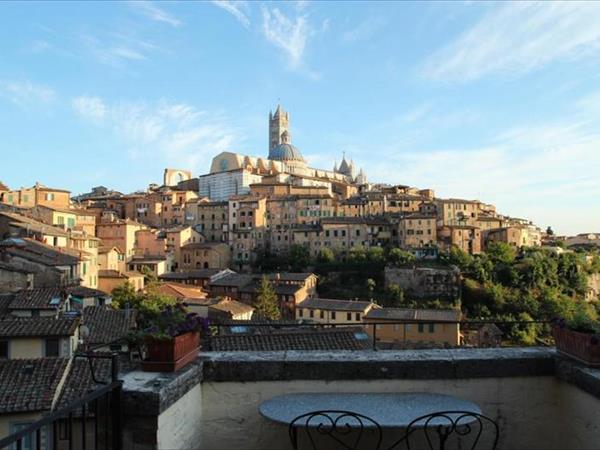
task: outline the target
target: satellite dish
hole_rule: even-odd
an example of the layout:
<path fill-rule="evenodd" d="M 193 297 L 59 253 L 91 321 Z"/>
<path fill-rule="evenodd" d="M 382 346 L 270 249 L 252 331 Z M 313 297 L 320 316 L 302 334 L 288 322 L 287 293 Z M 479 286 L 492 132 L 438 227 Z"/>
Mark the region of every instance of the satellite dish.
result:
<path fill-rule="evenodd" d="M 81 325 L 79 328 L 79 334 L 81 339 L 85 341 L 90 335 L 90 331 L 88 326 L 86 325 Z"/>

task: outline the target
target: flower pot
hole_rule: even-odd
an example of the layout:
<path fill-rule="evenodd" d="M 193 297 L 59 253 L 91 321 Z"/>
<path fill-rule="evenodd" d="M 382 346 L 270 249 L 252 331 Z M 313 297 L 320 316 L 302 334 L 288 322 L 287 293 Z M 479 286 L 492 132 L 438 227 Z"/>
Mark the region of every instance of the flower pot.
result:
<path fill-rule="evenodd" d="M 142 363 L 143 370 L 153 372 L 173 372 L 178 370 L 193 361 L 198 355 L 200 344 L 200 334 L 197 330 L 193 332 L 188 332 L 170 339 L 157 339 L 150 337 L 146 338 L 147 358 Z"/>
<path fill-rule="evenodd" d="M 593 334 L 574 331 L 567 328 L 556 325 L 552 328 L 556 347 L 558 352 L 590 366 L 600 366 L 600 344 L 597 337 Z"/>

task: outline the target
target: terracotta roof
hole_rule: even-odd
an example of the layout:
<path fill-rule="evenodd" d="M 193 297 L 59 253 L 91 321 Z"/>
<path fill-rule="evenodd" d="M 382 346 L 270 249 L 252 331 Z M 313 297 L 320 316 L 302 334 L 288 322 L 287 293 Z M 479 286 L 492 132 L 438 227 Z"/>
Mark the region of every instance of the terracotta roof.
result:
<path fill-rule="evenodd" d="M 9 187 L 0 181 L 0 191 L 10 191 Z"/>
<path fill-rule="evenodd" d="M 298 308 L 304 308 L 324 310 L 345 311 L 363 312 L 374 305 L 372 302 L 364 301 L 341 300 L 337 299 L 308 298 L 297 305 Z"/>
<path fill-rule="evenodd" d="M 58 287 L 52 287 L 50 288 L 24 289 L 15 294 L 13 301 L 9 305 L 9 309 L 23 309 L 54 310 L 63 304 L 66 299 L 68 294 L 65 289 Z"/>
<path fill-rule="evenodd" d="M 268 279 L 271 280 L 294 281 L 305 281 L 315 274 L 308 272 L 305 273 L 301 272 L 282 272 L 280 273 L 271 273 L 267 274 Z M 258 278 L 262 278 L 263 275 L 258 275 Z"/>
<path fill-rule="evenodd" d="M 42 411 L 51 409 L 54 397 L 58 386 L 68 365 L 68 360 L 64 358 L 40 358 L 36 359 L 22 359 L 0 360 L 0 414 Z"/>
<path fill-rule="evenodd" d="M 459 310 L 448 309 L 444 310 L 422 309 L 383 308 L 372 309 L 365 315 L 365 319 L 378 320 L 396 320 L 400 321 L 404 320 L 413 321 L 453 322 L 460 321 L 461 313 Z"/>
<path fill-rule="evenodd" d="M 14 317 L 10 318 L 5 318 L 0 321 L 0 337 L 35 337 L 58 336 L 72 336 L 79 324 L 79 318 L 63 317 L 56 318 L 52 317 L 20 318 Z"/>
<path fill-rule="evenodd" d="M 218 273 L 221 272 L 221 269 L 203 269 L 199 270 L 194 270 L 182 272 L 178 272 L 166 273 L 159 275 L 158 279 L 165 280 L 185 280 L 196 279 L 209 278 Z"/>
<path fill-rule="evenodd" d="M 61 408 L 93 391 L 102 385 L 93 381 L 88 359 L 77 358 L 73 360 L 69 373 L 66 377 L 58 403 L 57 408 Z M 111 378 L 111 363 L 110 359 L 92 359 L 92 363 L 96 380 L 104 382 L 110 382 Z M 79 410 L 74 414 L 80 417 L 81 411 Z"/>
<path fill-rule="evenodd" d="M 98 297 L 105 297 L 106 293 L 102 291 L 96 289 L 90 288 L 83 286 L 77 286 L 73 287 L 66 288 L 66 292 L 75 297 L 83 298 Z"/>
<path fill-rule="evenodd" d="M 254 278 L 250 275 L 244 274 L 233 273 L 217 279 L 218 280 L 211 281 L 210 286 L 229 286 L 236 287 L 240 288 L 252 282 Z"/>
<path fill-rule="evenodd" d="M 229 299 L 228 300 L 224 300 L 217 303 L 209 306 L 209 309 L 211 309 L 229 313 L 233 316 L 240 314 L 244 314 L 255 311 L 253 307 L 244 303 Z"/>
<path fill-rule="evenodd" d="M 108 344 L 124 337 L 135 327 L 135 310 L 117 310 L 104 306 L 89 306 L 84 309 L 83 318 L 84 324 L 89 328 L 90 334 L 86 341 L 89 345 L 104 344 Z"/>
<path fill-rule="evenodd" d="M 142 277 L 144 276 L 140 273 L 133 271 L 120 272 L 116 270 L 98 270 L 98 276 L 104 278 L 120 278 L 127 279 L 133 277 Z"/>
<path fill-rule="evenodd" d="M 361 328 L 348 329 L 283 331 L 274 332 L 267 334 L 231 334 L 212 337 L 210 343 L 212 351 L 277 351 L 300 350 L 363 350 L 369 347 L 369 338 Z"/>
<path fill-rule="evenodd" d="M 159 293 L 183 300 L 186 299 L 202 299 L 206 298 L 207 294 L 204 290 L 198 287 L 183 284 L 175 283 L 162 283 L 155 288 Z"/>
<path fill-rule="evenodd" d="M 67 237 L 68 233 L 60 228 L 19 214 L 7 212 L 0 212 L 0 216 L 3 216 L 10 220 L 11 220 L 10 225 L 15 227 L 53 236 Z"/>
<path fill-rule="evenodd" d="M 6 241 L 18 241 L 14 238 L 1 242 L 5 252 L 13 256 L 18 257 L 47 266 L 70 266 L 75 265 L 79 262 L 79 258 L 75 256 L 65 249 L 54 247 L 31 239 L 26 238 L 22 239 L 18 239 L 19 243 L 14 245 Z"/>

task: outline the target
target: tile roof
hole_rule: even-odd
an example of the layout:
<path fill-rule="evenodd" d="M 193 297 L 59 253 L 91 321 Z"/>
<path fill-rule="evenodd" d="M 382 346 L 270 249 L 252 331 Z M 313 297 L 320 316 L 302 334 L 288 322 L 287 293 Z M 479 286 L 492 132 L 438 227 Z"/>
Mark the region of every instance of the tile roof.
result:
<path fill-rule="evenodd" d="M 365 319 L 378 320 L 399 320 L 422 321 L 449 322 L 455 322 L 460 321 L 461 313 L 459 310 L 449 309 L 442 310 L 424 309 L 383 308 L 373 308 L 365 315 Z"/>
<path fill-rule="evenodd" d="M 17 240 L 7 240 L 2 242 L 3 251 L 11 256 L 18 257 L 47 266 L 70 266 L 78 264 L 79 258 L 66 249 L 54 247 L 29 238 L 24 238 Z"/>
<path fill-rule="evenodd" d="M 57 337 L 73 335 L 80 322 L 79 318 L 63 317 L 58 318 L 50 317 L 21 318 L 13 317 L 0 320 L 0 337 L 6 338 L 17 337 L 38 337 L 55 336 Z"/>
<path fill-rule="evenodd" d="M 317 330 L 280 331 L 261 334 L 231 334 L 211 337 L 210 344 L 212 351 L 276 351 L 299 350 L 363 350 L 369 347 L 369 341 L 368 337 L 362 328 Z"/>
<path fill-rule="evenodd" d="M 207 294 L 202 288 L 191 285 L 187 285 L 178 283 L 162 283 L 155 288 L 159 293 L 180 299 L 182 300 L 187 299 L 202 299 L 206 298 Z"/>
<path fill-rule="evenodd" d="M 228 300 L 224 300 L 217 303 L 209 306 L 209 309 L 211 309 L 228 313 L 232 315 L 244 314 L 255 311 L 253 307 L 244 303 L 229 299 Z"/>
<path fill-rule="evenodd" d="M 95 289 L 83 286 L 76 286 L 72 287 L 66 288 L 66 292 L 75 297 L 83 298 L 98 297 L 106 297 L 106 293 L 102 291 Z"/>
<path fill-rule="evenodd" d="M 89 345 L 103 344 L 107 344 L 125 337 L 131 330 L 135 328 L 136 323 L 135 316 L 136 318 L 135 310 L 117 310 L 104 306 L 89 306 L 84 309 L 83 316 L 83 322 L 88 327 L 90 334 L 86 341 Z"/>
<path fill-rule="evenodd" d="M 199 270 L 194 270 L 183 272 L 179 272 L 165 273 L 158 276 L 159 280 L 185 280 L 196 279 L 209 278 L 221 271 L 221 269 L 203 269 Z"/>
<path fill-rule="evenodd" d="M 210 282 L 210 286 L 229 286 L 236 287 L 240 288 L 252 282 L 254 278 L 250 275 L 244 274 L 233 273 Z"/>
<path fill-rule="evenodd" d="M 9 309 L 22 309 L 53 310 L 62 305 L 67 298 L 68 294 L 64 288 L 60 287 L 50 287 L 48 288 L 24 289 L 16 293 L 14 299 L 9 305 Z M 57 304 L 50 304 L 54 299 Z"/>
<path fill-rule="evenodd" d="M 37 359 L 22 359 L 0 360 L 0 414 L 23 412 L 30 412 L 50 410 L 55 396 L 56 390 L 68 365 L 68 358 L 39 358 Z"/>
<path fill-rule="evenodd" d="M 65 380 L 58 403 L 57 408 L 61 408 L 78 399 L 83 397 L 94 390 L 99 388 L 102 384 L 94 382 L 90 368 L 89 361 L 83 358 L 76 358 L 73 361 L 69 372 Z M 111 378 L 111 363 L 110 359 L 92 359 L 92 363 L 96 380 L 104 382 L 110 382 Z M 77 410 L 76 416 L 80 416 L 81 411 Z"/>
<path fill-rule="evenodd" d="M 268 279 L 271 280 L 294 281 L 305 281 L 315 274 L 308 272 L 305 273 L 301 272 L 281 272 L 279 273 L 271 273 L 267 274 Z M 262 279 L 262 274 L 257 276 Z"/>
<path fill-rule="evenodd" d="M 374 303 L 366 301 L 341 300 L 337 299 L 308 298 L 297 305 L 297 307 L 302 308 L 342 311 L 349 311 L 362 312 L 374 305 Z"/>
<path fill-rule="evenodd" d="M 120 272 L 116 270 L 98 270 L 98 276 L 104 278 L 120 278 L 127 279 L 133 277 L 143 277 L 143 274 L 133 271 Z"/>
<path fill-rule="evenodd" d="M 68 233 L 61 228 L 53 226 L 23 215 L 9 212 L 0 212 L 0 216 L 3 216 L 10 220 L 10 225 L 13 226 L 53 236 L 58 236 L 67 237 Z"/>

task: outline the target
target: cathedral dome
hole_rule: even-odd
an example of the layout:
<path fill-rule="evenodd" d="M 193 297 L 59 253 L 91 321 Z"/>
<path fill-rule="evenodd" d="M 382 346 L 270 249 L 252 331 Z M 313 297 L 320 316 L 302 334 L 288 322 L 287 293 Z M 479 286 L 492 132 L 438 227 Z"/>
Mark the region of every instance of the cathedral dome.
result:
<path fill-rule="evenodd" d="M 272 160 L 283 161 L 296 161 L 305 162 L 299 149 L 298 149 L 293 145 L 289 143 L 281 143 L 270 150 L 269 153 L 268 159 Z"/>

